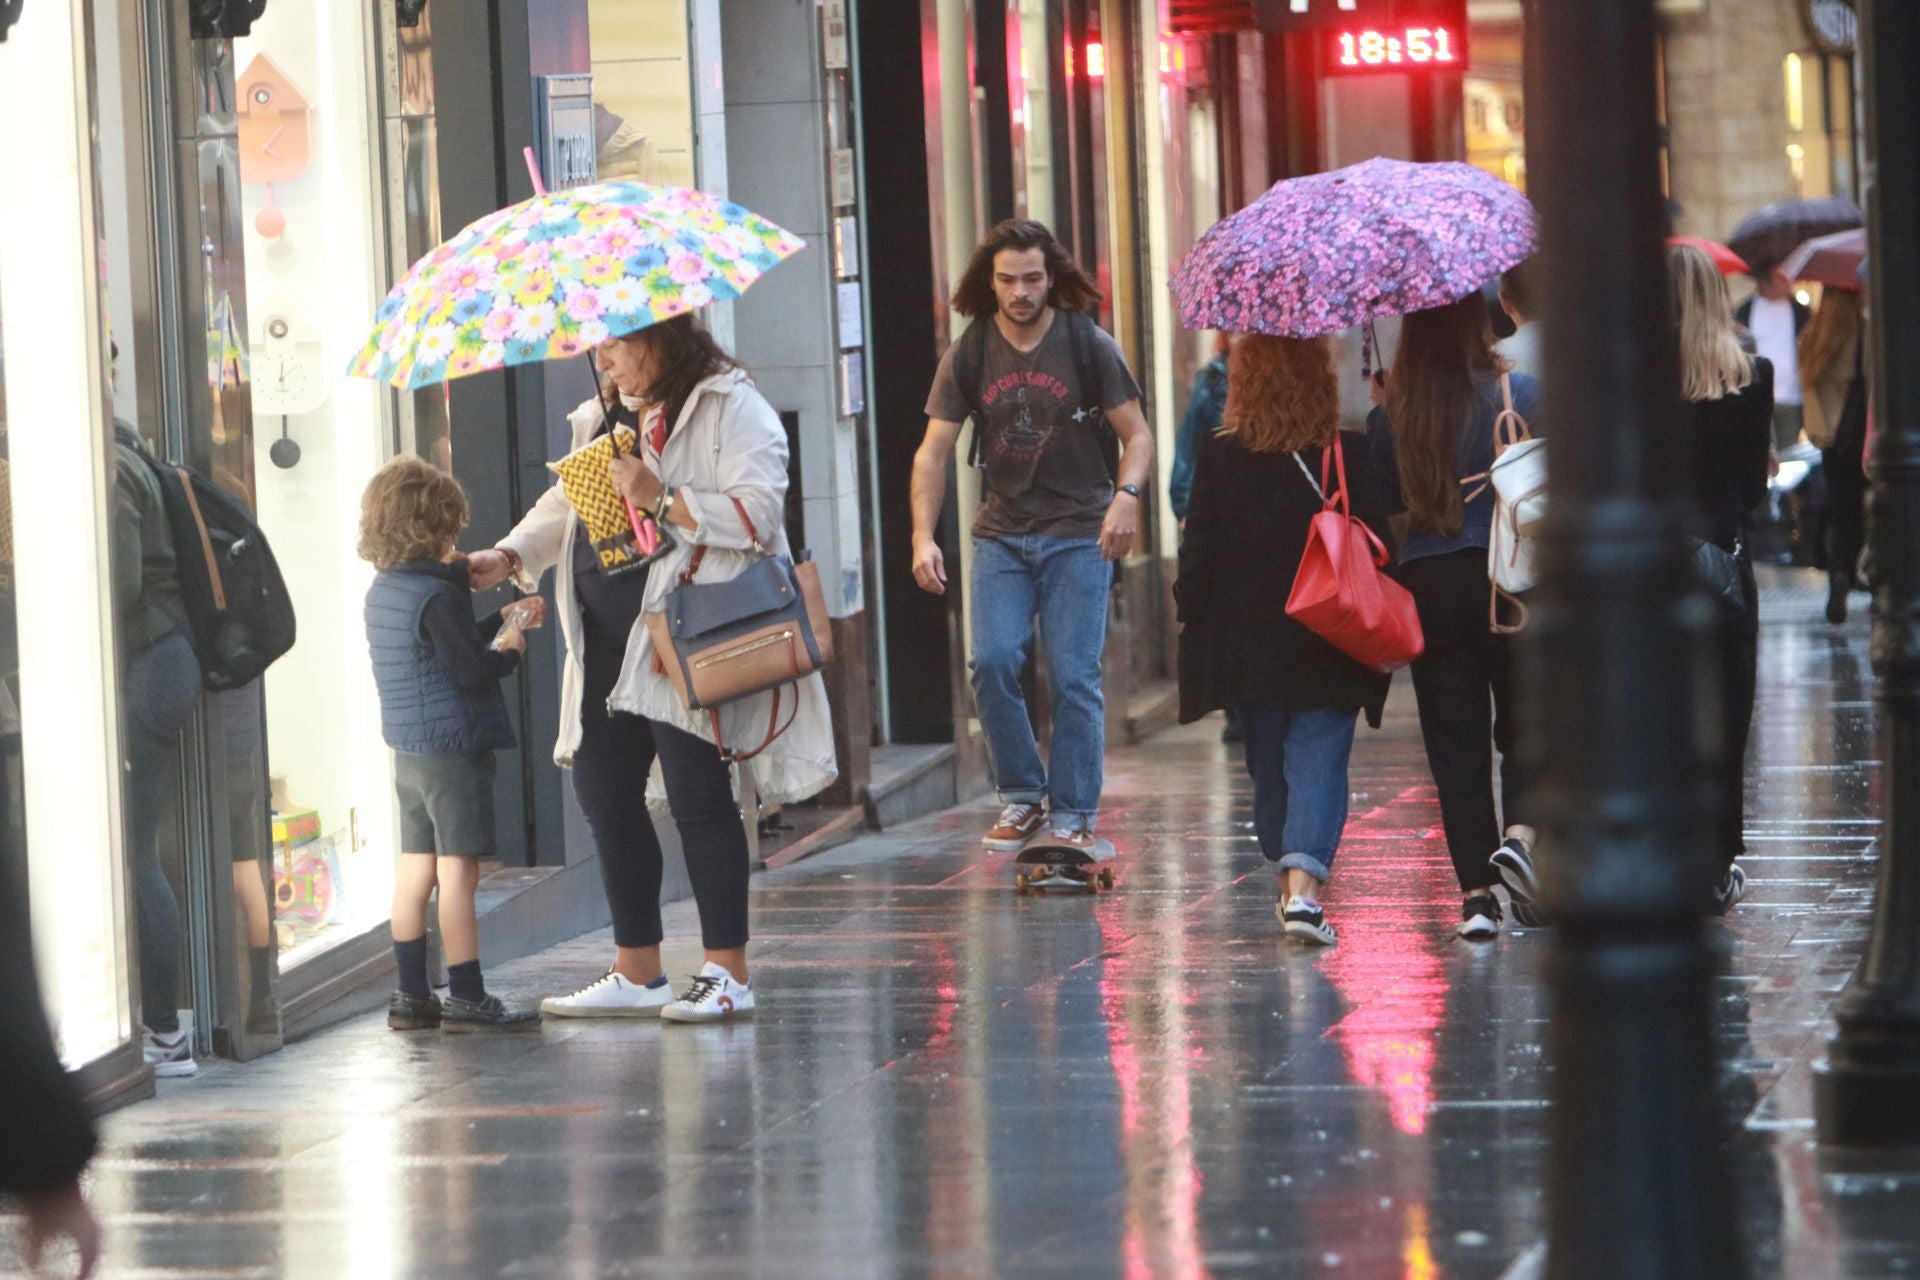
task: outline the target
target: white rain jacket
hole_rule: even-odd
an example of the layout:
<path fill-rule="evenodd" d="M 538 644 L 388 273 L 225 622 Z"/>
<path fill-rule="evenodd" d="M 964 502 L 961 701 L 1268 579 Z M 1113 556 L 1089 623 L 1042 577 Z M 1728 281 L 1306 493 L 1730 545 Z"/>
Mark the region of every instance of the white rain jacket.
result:
<path fill-rule="evenodd" d="M 688 399 L 655 467 L 676 493 L 676 503 L 697 518 L 697 531 L 671 526 L 675 548 L 651 566 L 641 617 L 630 634 L 622 670 L 609 701 L 611 709 L 665 722 L 712 742 L 713 732 L 707 712 L 687 712 L 667 676 L 654 672 L 654 647 L 643 614 L 659 612 L 699 544 L 709 548 L 696 580 L 715 583 L 736 577 L 758 558 L 732 500 L 744 506 L 768 553 L 790 553 L 784 520 L 788 478 L 788 448 L 782 423 L 743 370 L 728 370 L 703 380 Z M 557 568 L 557 610 L 566 652 L 555 762 L 569 768 L 581 739 L 584 619 L 573 581 L 573 542 L 580 523 L 557 481 L 499 545 L 521 559 L 516 584 L 530 593 L 548 568 Z M 788 730 L 749 764 L 762 800 L 784 804 L 813 796 L 834 781 L 837 771 L 829 708 L 821 675 L 815 673 L 798 682 L 799 707 Z M 751 751 L 766 735 L 774 694 L 770 690 L 719 709 L 726 747 Z M 589 399 L 569 416 L 575 450 L 591 439 L 601 420 L 600 404 Z M 787 717 L 795 691 L 788 686 L 782 694 L 781 720 Z"/>

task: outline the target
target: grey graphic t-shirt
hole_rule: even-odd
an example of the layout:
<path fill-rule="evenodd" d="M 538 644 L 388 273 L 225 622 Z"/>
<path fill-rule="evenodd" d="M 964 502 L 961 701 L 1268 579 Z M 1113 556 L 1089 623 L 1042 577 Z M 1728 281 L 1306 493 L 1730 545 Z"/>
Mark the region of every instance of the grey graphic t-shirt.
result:
<path fill-rule="evenodd" d="M 1036 350 L 1024 354 L 1006 340 L 992 316 L 973 321 L 988 326 L 977 395 L 988 421 L 975 427 L 982 432 L 981 457 L 987 473 L 988 494 L 975 518 L 973 533 L 984 537 L 1035 534 L 1061 538 L 1097 537 L 1114 492 L 1103 444 L 1103 412 L 1140 397 L 1140 391 L 1113 336 L 1089 323 L 1085 342 L 1089 377 L 1098 385 L 1080 388 L 1068 318 L 1057 313 Z M 969 416 L 968 401 L 957 386 L 953 367 L 958 343 L 951 345 L 940 364 L 925 410 L 930 418 L 961 423 Z"/>

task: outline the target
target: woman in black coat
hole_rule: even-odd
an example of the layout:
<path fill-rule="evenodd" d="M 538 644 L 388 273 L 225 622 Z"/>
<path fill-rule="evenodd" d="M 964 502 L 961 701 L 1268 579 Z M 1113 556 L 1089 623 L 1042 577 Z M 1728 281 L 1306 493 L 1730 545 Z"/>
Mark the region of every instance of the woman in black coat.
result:
<path fill-rule="evenodd" d="M 1284 608 L 1306 545 L 1309 522 L 1323 507 L 1319 481 L 1324 451 L 1339 442 L 1354 512 L 1385 542 L 1390 535 L 1370 478 L 1365 441 L 1338 431 L 1338 390 L 1327 342 L 1246 335 L 1237 340 L 1231 359 L 1228 402 L 1220 432 L 1200 441 L 1177 582 L 1181 722 L 1191 722 L 1219 708 L 1236 708 L 1245 734 L 1247 768 L 1254 782 L 1255 826 L 1264 856 L 1279 868 L 1281 900 L 1276 910 L 1288 934 L 1325 945 L 1337 938 L 1318 901 L 1347 817 L 1348 765 L 1359 711 L 1377 728 L 1390 678 L 1363 667 L 1287 616 Z"/>
<path fill-rule="evenodd" d="M 1774 392 L 1771 362 L 1740 349 L 1724 278 L 1701 250 L 1682 245 L 1669 249 L 1671 309 L 1676 329 L 1683 398 L 1679 427 L 1690 463 L 1689 480 L 1700 536 L 1735 557 L 1742 593 L 1742 609 L 1722 611 L 1717 642 L 1722 667 L 1724 764 L 1711 905 L 1723 915 L 1744 894 L 1745 874 L 1734 860 L 1744 851 L 1744 763 L 1752 722 L 1757 679 L 1758 593 L 1750 552 L 1752 510 L 1766 497 Z"/>

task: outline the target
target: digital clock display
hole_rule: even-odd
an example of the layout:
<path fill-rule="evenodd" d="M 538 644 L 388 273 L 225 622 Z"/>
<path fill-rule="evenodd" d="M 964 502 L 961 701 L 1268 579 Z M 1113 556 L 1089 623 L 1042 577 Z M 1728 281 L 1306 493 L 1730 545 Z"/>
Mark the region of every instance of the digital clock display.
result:
<path fill-rule="evenodd" d="M 1374 27 L 1338 28 L 1327 32 L 1326 74 L 1361 74 L 1377 72 L 1406 72 L 1427 69 L 1464 69 L 1466 62 L 1464 30 L 1454 26 L 1433 25 L 1384 28 Z"/>

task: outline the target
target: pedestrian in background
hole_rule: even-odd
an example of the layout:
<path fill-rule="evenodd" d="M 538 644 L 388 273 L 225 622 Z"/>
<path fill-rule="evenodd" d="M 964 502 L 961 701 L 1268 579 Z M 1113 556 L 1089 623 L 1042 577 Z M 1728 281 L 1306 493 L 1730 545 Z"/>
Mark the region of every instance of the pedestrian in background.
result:
<path fill-rule="evenodd" d="M 136 908 L 144 1058 L 157 1077 L 188 1077 L 197 1071 L 189 1035 L 178 1017 L 181 916 L 178 900 L 159 856 L 159 830 L 166 798 L 176 783 L 181 731 L 200 702 L 202 672 L 188 634 L 177 555 L 158 477 L 147 459 L 145 442 L 127 422 L 117 420 L 113 565 L 126 718 L 125 763 L 126 829 Z"/>
<path fill-rule="evenodd" d="M 1537 255 L 1502 273 L 1499 290 L 1500 305 L 1515 326 L 1514 333 L 1496 343 L 1495 350 L 1511 372 L 1538 377 L 1540 372 L 1541 326 L 1538 319 L 1540 302 L 1537 293 L 1538 260 Z"/>
<path fill-rule="evenodd" d="M 977 247 L 952 297 L 952 308 L 974 322 L 943 356 L 927 403 L 927 431 L 913 463 L 913 573 L 921 589 L 943 595 L 948 584 L 943 554 L 934 534 L 946 490 L 946 468 L 965 420 L 972 418 L 984 472 L 984 495 L 972 527 L 972 683 L 1003 811 L 982 840 L 987 849 L 1015 852 L 1050 823 L 1049 841 L 1090 852 L 1103 781 L 1106 724 L 1101 672 L 1114 563 L 1135 550 L 1154 442 L 1141 410 L 1139 388 L 1116 341 L 1088 313 L 1102 295 L 1045 225 L 1018 219 L 999 223 Z M 1045 640 L 1045 663 L 1053 701 L 1051 758 L 1042 766 L 1021 680 L 1035 638 L 1037 621 Z"/>
<path fill-rule="evenodd" d="M 1769 361 L 1774 370 L 1774 405 L 1772 413 L 1772 437 L 1775 450 L 1784 450 L 1799 442 L 1803 428 L 1803 385 L 1798 359 L 1798 341 L 1811 319 L 1810 308 L 1796 297 L 1793 286 L 1776 264 L 1754 264 L 1752 274 L 1757 292 L 1740 305 L 1735 315 L 1737 322 L 1751 333 L 1757 354 Z"/>
<path fill-rule="evenodd" d="M 417 457 L 400 457 L 375 474 L 363 494 L 357 550 L 377 571 L 367 593 L 364 612 L 385 742 L 395 753 L 394 773 L 402 841 L 389 922 L 399 985 L 389 1004 L 388 1025 L 393 1030 L 518 1031 L 538 1029 L 538 1012 L 510 1008 L 485 989 L 479 956 L 476 899 L 480 860 L 496 857 L 493 798 L 496 752 L 518 745 L 499 684 L 517 669 L 526 644 L 519 627 L 506 625 L 501 612 L 474 620 L 468 565 L 454 544 L 468 521 L 468 500 L 457 480 Z M 427 977 L 426 909 L 436 890 L 450 991 L 444 1003 L 433 995 Z M 538 599 L 524 606 L 536 617 L 544 611 Z"/>
<path fill-rule="evenodd" d="M 691 314 L 600 343 L 594 358 L 607 383 L 605 394 L 579 405 L 568 418 L 574 450 L 622 425 L 637 431 L 637 450 L 611 464 L 613 484 L 638 510 L 651 513 L 673 546 L 648 566 L 613 575 L 602 572 L 589 534 L 559 484 L 550 488 L 498 546 L 469 557 L 473 586 L 483 590 L 510 576 L 529 593 L 550 568 L 556 573 L 556 609 L 566 650 L 556 762 L 571 769 L 574 790 L 592 832 L 613 922 L 615 961 L 605 974 L 574 993 L 544 999 L 541 1013 L 559 1018 L 659 1017 L 672 1022 L 718 1022 L 752 1015 L 756 1001 L 748 964 L 750 851 L 731 771 L 708 717 L 688 712 L 657 657 L 644 615 L 665 612 L 669 594 L 700 551 L 699 582 L 729 581 L 766 555 L 787 553 L 788 444 L 780 419 L 744 370 Z M 780 696 L 795 700 L 788 728 L 747 763 L 765 804 L 805 799 L 832 783 L 837 768 L 822 677 L 817 672 Z M 663 852 L 648 804 L 648 778 L 658 762 L 701 922 L 704 964 L 676 999 L 661 964 Z M 727 745 L 748 752 L 768 727 L 776 693 L 769 691 L 720 708 Z"/>
<path fill-rule="evenodd" d="M 1278 868 L 1277 914 L 1288 936 L 1327 946 L 1338 937 L 1320 902 L 1348 815 L 1348 767 L 1360 710 L 1377 729 L 1391 678 L 1366 668 L 1287 615 L 1283 607 L 1306 549 L 1310 521 L 1325 505 L 1320 479 L 1327 449 L 1340 449 L 1351 509 L 1385 542 L 1392 538 L 1372 478 L 1364 439 L 1339 432 L 1339 389 L 1328 340 L 1245 335 L 1233 345 L 1230 388 L 1221 429 L 1200 439 L 1175 591 L 1179 622 L 1180 719 L 1186 724 L 1218 708 L 1237 709 L 1245 740 L 1246 767 L 1254 783 L 1254 823 L 1263 856 Z"/>
<path fill-rule="evenodd" d="M 1186 410 L 1177 435 L 1169 485 L 1169 503 L 1184 534 L 1200 443 L 1220 428 L 1228 395 L 1230 334 L 1216 333 L 1212 357 L 1196 374 Z M 1220 740 L 1230 744 L 1244 741 L 1236 707 L 1228 703 L 1224 708 L 1224 721 Z"/>
<path fill-rule="evenodd" d="M 1713 905 L 1722 914 L 1741 898 L 1746 878 L 1734 859 L 1744 851 L 1744 763 L 1756 692 L 1759 623 L 1757 586 L 1751 559 L 1751 513 L 1767 495 L 1769 449 L 1773 439 L 1775 371 L 1769 359 L 1744 352 L 1730 316 L 1730 298 L 1724 278 L 1702 250 L 1680 245 L 1668 250 L 1671 315 L 1675 323 L 1683 401 L 1679 426 L 1690 463 L 1690 485 L 1702 538 L 1735 557 L 1744 607 L 1737 611 L 1722 608 L 1717 640 L 1723 683 L 1723 740 L 1725 773 L 1715 841 L 1718 865 Z"/>
<path fill-rule="evenodd" d="M 1863 317 L 1860 292 L 1829 285 L 1823 289 L 1818 310 L 1799 338 L 1797 353 L 1805 395 L 1804 428 L 1810 442 L 1821 449 L 1827 494 L 1824 541 L 1829 587 L 1827 618 L 1835 624 L 1844 624 L 1865 538 Z"/>
<path fill-rule="evenodd" d="M 1405 513 L 1407 530 L 1400 547 L 1400 578 L 1415 598 L 1426 648 L 1411 669 L 1427 758 L 1437 787 L 1446 838 L 1462 894 L 1459 936 L 1476 940 L 1494 937 L 1502 918 L 1490 856 L 1505 848 L 1530 858 L 1536 831 L 1527 817 L 1524 777 L 1513 750 L 1515 719 L 1511 637 L 1489 629 L 1495 603 L 1487 563 L 1495 500 L 1485 477 L 1494 459 L 1494 427 L 1508 387 L 1514 407 L 1537 435 L 1538 383 L 1529 375 L 1508 373 L 1495 350 L 1484 301 L 1476 293 L 1447 306 L 1412 313 L 1405 318 L 1383 403 L 1368 415 L 1371 461 L 1390 513 Z M 1500 798 L 1494 795 L 1492 752 L 1500 751 Z"/>

